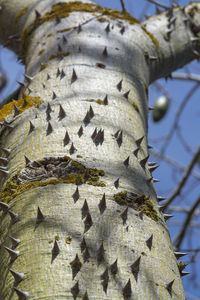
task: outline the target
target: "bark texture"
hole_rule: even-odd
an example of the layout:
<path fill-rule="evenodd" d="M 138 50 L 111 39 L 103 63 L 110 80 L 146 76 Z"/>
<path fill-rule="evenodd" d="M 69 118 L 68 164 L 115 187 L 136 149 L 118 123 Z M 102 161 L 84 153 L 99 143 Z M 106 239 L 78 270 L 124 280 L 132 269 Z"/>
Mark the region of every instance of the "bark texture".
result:
<path fill-rule="evenodd" d="M 185 8 L 176 8 L 149 19 L 142 24 L 128 14 L 101 7 L 89 1 L 2 1 L 0 37 L 1 42 L 17 52 L 26 65 L 26 73 L 19 99 L 4 105 L 0 111 L 1 125 L 1 200 L 0 233 L 1 237 L 0 262 L 0 299 L 119 299 L 184 299 L 184 295 L 178 263 L 174 254 L 164 216 L 158 205 L 152 177 L 153 166 L 148 163 L 147 125 L 148 115 L 148 85 L 156 79 L 169 73 L 197 57 L 200 4 L 194 3 Z"/>

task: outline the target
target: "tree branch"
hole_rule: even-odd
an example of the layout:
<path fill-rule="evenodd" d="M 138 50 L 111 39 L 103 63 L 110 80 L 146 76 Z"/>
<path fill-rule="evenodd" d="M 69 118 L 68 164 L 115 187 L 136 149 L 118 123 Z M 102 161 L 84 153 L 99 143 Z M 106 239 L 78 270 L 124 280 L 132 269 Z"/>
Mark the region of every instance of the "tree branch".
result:
<path fill-rule="evenodd" d="M 126 9 L 124 4 L 124 0 L 120 0 L 122 8 L 122 11 L 125 12 L 126 12 Z"/>
<path fill-rule="evenodd" d="M 184 223 L 183 224 L 182 228 L 180 232 L 173 243 L 176 249 L 179 249 L 182 242 L 185 236 L 185 233 L 190 223 L 193 216 L 194 212 L 200 203 L 200 196 L 195 203 L 193 205 Z"/>
<path fill-rule="evenodd" d="M 200 76 L 199 76 L 195 74 L 179 73 L 172 73 L 171 76 L 173 79 L 187 80 L 196 81 L 200 83 Z"/>
<path fill-rule="evenodd" d="M 190 174 L 194 166 L 199 158 L 200 154 L 200 148 L 198 148 L 191 161 L 188 166 L 188 167 L 183 175 L 183 176 L 179 183 L 168 199 L 165 205 L 166 205 L 167 208 L 169 205 L 175 198 L 177 196 L 180 194 L 181 190 L 182 189 Z"/>
<path fill-rule="evenodd" d="M 169 7 L 157 1 L 153 0 L 148 0 L 148 2 L 150 2 L 156 5 L 166 9 L 169 9 Z"/>

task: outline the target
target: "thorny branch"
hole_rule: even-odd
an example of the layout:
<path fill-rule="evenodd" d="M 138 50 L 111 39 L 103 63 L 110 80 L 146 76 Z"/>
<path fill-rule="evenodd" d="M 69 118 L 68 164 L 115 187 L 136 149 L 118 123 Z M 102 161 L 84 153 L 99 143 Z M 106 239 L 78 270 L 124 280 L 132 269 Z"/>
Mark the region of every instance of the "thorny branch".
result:
<path fill-rule="evenodd" d="M 156 5 L 166 9 L 169 9 L 169 7 L 157 1 L 153 0 L 148 0 L 148 2 L 150 2 Z"/>
<path fill-rule="evenodd" d="M 188 166 L 179 183 L 168 199 L 165 205 L 167 208 L 171 202 L 175 199 L 175 197 L 179 195 L 185 183 L 189 177 L 190 174 L 200 155 L 200 148 L 198 148 L 191 161 Z"/>
<path fill-rule="evenodd" d="M 189 212 L 180 232 L 175 239 L 173 243 L 176 249 L 180 249 L 181 244 L 185 236 L 186 231 L 191 221 L 193 216 L 194 216 L 194 213 L 196 209 L 200 203 L 200 196 L 195 203 L 194 203 Z"/>

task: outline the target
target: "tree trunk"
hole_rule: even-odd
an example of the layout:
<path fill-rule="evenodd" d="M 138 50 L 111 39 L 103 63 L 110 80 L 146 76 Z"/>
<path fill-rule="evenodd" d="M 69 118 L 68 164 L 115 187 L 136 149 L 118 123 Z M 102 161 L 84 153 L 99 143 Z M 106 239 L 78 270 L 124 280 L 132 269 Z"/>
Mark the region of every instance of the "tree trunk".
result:
<path fill-rule="evenodd" d="M 194 3 L 185 8 L 175 8 L 150 18 L 142 24 L 127 13 L 101 7 L 88 0 L 72 1 L 1 0 L 0 25 L 0 41 L 18 54 L 25 64 L 26 72 L 18 100 L 4 105 L 0 110 L 1 126 L 0 136 L 1 140 L 1 199 L 0 234 L 1 238 L 0 261 L 0 299 L 37 299 L 184 299 L 184 295 L 178 263 L 172 247 L 164 215 L 159 207 L 152 177 L 153 166 L 148 163 L 147 123 L 148 115 L 148 85 L 159 77 L 166 76 L 171 72 L 198 57 L 199 42 L 197 38 L 200 24 L 200 3 Z"/>

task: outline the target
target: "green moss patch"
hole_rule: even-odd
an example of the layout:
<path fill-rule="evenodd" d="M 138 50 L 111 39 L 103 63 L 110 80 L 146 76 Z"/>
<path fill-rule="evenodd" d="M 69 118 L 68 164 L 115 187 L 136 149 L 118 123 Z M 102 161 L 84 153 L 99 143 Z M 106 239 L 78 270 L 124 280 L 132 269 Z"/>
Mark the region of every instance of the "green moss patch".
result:
<path fill-rule="evenodd" d="M 154 208 L 154 206 L 152 202 L 148 197 L 143 194 L 139 195 L 137 195 L 133 193 L 129 193 L 125 191 L 126 192 L 119 192 L 121 193 L 114 194 L 114 201 L 120 205 L 124 205 L 129 207 L 132 208 L 137 211 L 141 211 L 147 216 L 156 222 L 158 222 L 160 219 L 157 212 Z"/>
<path fill-rule="evenodd" d="M 70 157 L 67 156 L 63 157 L 53 157 L 45 158 L 42 160 L 29 162 L 26 167 L 19 172 L 10 179 L 6 181 L 2 190 L 0 199 L 4 202 L 8 203 L 9 201 L 28 189 L 41 186 L 45 186 L 51 184 L 57 184 L 61 183 L 70 184 L 80 185 L 86 183 L 90 185 L 104 187 L 106 183 L 99 181 L 100 177 L 104 176 L 104 171 L 93 168 L 87 168 L 82 164 L 78 162 L 73 160 Z"/>

